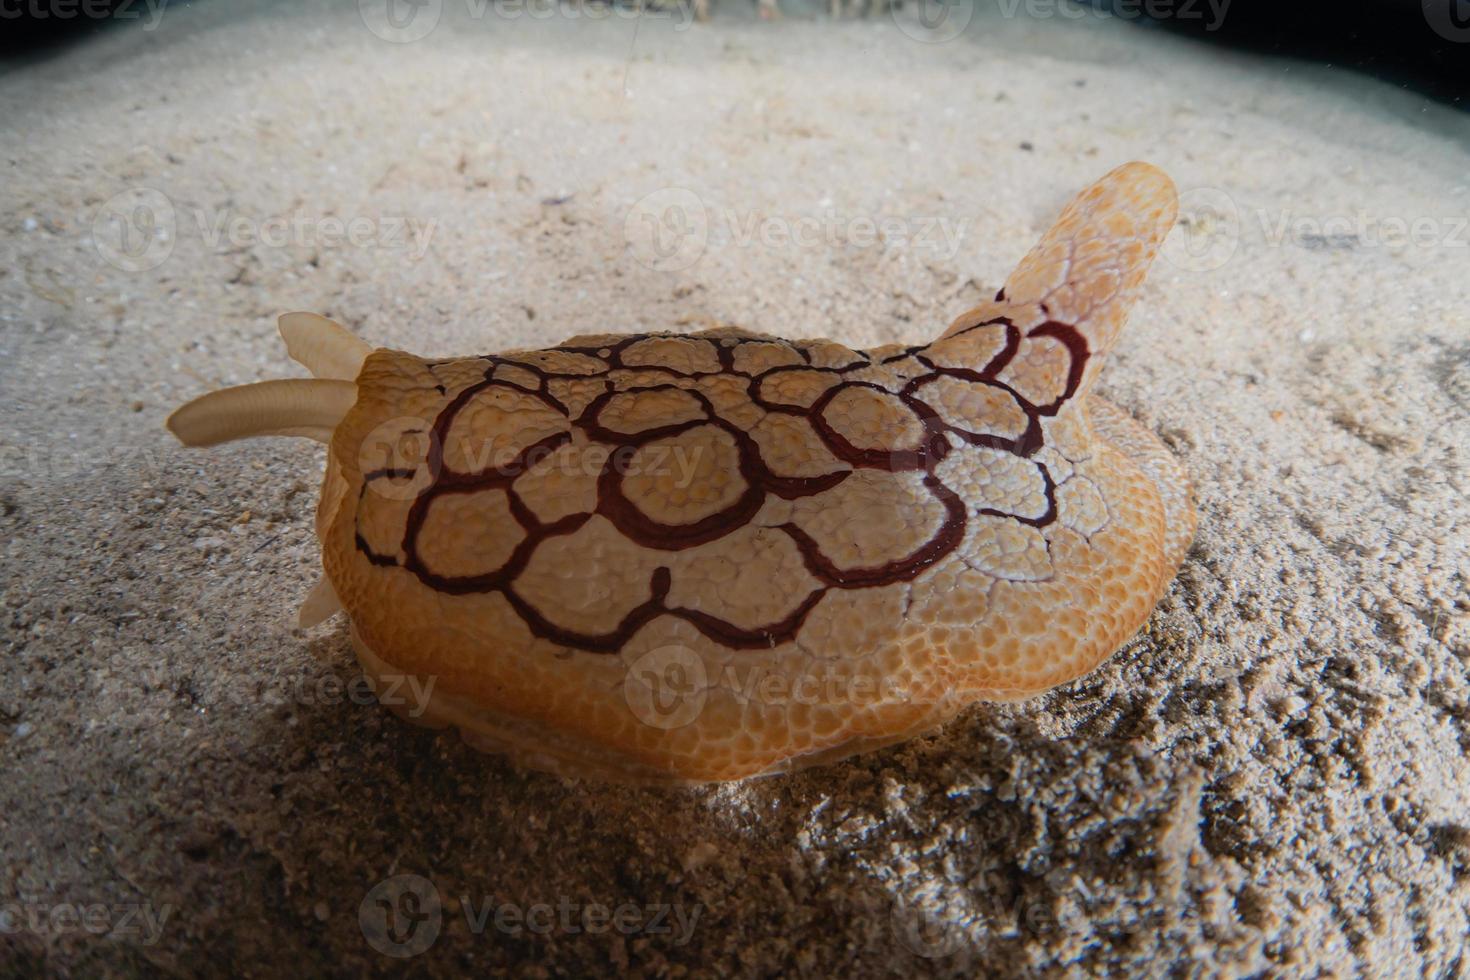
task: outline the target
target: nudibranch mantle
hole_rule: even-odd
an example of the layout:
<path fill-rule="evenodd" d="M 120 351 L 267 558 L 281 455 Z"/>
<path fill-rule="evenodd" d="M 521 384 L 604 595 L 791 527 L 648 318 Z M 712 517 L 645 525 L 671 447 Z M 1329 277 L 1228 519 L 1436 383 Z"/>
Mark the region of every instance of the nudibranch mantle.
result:
<path fill-rule="evenodd" d="M 397 706 L 420 724 L 458 727 L 472 743 L 537 769 L 622 780 L 699 782 L 785 771 L 889 744 L 936 727 L 971 701 L 1025 698 L 1090 671 L 1141 626 L 1178 568 L 1196 523 L 1183 469 L 1154 435 L 1090 391 L 1176 211 L 1174 186 L 1158 169 L 1137 162 L 1117 169 L 1077 197 L 991 301 L 960 316 L 934 343 L 856 351 L 830 340 L 790 341 L 727 327 L 694 334 L 580 335 L 553 348 L 433 361 L 367 345 L 334 322 L 306 313 L 281 318 L 288 350 L 316 379 L 266 382 L 209 394 L 175 412 L 169 427 L 190 446 L 269 434 L 310 436 L 330 447 L 316 523 L 326 575 L 301 609 L 304 626 L 345 610 L 361 665 L 378 684 L 411 677 L 428 703 Z"/>

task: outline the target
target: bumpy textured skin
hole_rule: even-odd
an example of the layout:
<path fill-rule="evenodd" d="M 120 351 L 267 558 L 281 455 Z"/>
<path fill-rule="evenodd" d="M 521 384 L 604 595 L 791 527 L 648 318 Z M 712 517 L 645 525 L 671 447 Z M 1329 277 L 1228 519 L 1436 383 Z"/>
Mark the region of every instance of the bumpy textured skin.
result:
<path fill-rule="evenodd" d="M 1142 625 L 1181 561 L 1195 529 L 1185 474 L 1156 437 L 1089 391 L 1154 254 L 1174 220 L 1174 188 L 1156 168 L 1130 163 L 1083 193 L 1018 268 L 994 302 L 962 315 L 934 344 L 855 351 L 829 340 L 791 342 L 728 328 L 693 335 L 581 336 L 548 350 L 434 361 L 383 349 L 368 356 L 357 378 L 358 401 L 333 433 L 318 520 L 326 573 L 351 620 L 354 641 L 369 676 L 433 678 L 433 702 L 417 722 L 458 727 L 475 743 L 546 771 L 646 781 L 728 780 L 827 761 L 933 729 L 972 700 L 1023 698 L 1088 672 Z"/>

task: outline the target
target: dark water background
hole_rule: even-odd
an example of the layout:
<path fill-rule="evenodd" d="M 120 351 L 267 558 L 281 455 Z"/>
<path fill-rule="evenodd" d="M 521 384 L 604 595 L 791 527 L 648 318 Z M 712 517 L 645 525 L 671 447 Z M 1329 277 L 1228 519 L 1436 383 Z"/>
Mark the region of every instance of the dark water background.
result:
<path fill-rule="evenodd" d="M 1470 109 L 1470 0 L 1089 0 L 1091 7 L 1147 30 L 1163 30 L 1186 34 L 1208 43 L 1248 50 L 1280 59 L 1284 82 L 1292 62 L 1369 76 L 1457 108 Z M 137 29 L 165 7 L 228 2 L 224 0 L 0 0 L 0 52 L 13 58 L 43 57 L 98 31 Z M 1039 7 L 1086 7 L 1084 0 L 896 0 L 915 5 L 970 4 L 999 7 L 1025 17 Z M 827 0 L 780 0 L 787 17 L 802 18 L 826 15 Z M 714 0 L 714 16 L 748 18 L 754 10 L 754 0 Z M 241 8 L 251 8 L 249 0 L 227 0 Z M 395 0 L 405 4 L 426 0 Z"/>

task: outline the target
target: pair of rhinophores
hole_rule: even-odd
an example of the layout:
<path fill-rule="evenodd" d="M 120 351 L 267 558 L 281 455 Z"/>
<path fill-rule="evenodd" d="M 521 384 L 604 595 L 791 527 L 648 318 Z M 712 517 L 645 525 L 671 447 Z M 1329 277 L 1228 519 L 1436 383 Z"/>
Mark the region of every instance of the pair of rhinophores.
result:
<path fill-rule="evenodd" d="M 368 345 L 333 322 L 305 313 L 281 318 L 286 348 L 316 379 L 270 381 L 209 393 L 174 412 L 168 427 L 191 447 L 262 435 L 305 435 L 329 446 L 316 523 L 325 575 L 301 609 L 304 626 L 344 611 L 362 669 L 383 690 L 429 692 L 423 704 L 396 698 L 403 713 L 426 725 L 458 727 L 471 743 L 540 770 L 625 780 L 699 782 L 787 771 L 880 747 L 935 728 L 972 701 L 1025 698 L 1090 671 L 1142 625 L 1176 571 L 1195 530 L 1185 473 L 1155 435 L 1090 391 L 1177 211 L 1173 183 L 1152 165 L 1128 163 L 1077 196 L 992 301 L 961 315 L 932 344 L 854 351 L 832 340 L 789 341 L 726 327 L 690 335 L 581 335 L 553 348 L 436 361 Z"/>

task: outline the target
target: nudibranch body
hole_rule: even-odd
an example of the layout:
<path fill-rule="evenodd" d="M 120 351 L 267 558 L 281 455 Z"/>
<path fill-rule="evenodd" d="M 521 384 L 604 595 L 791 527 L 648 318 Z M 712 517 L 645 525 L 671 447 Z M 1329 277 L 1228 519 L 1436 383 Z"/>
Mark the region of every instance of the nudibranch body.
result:
<path fill-rule="evenodd" d="M 1023 698 L 1088 672 L 1144 623 L 1193 537 L 1194 516 L 1183 470 L 1154 435 L 1090 391 L 1158 247 L 1175 220 L 1175 190 L 1162 172 L 1138 162 L 1115 170 L 1076 199 L 992 301 L 964 314 L 931 344 L 855 351 L 831 340 L 789 341 L 729 328 L 697 334 L 581 335 L 551 349 L 432 361 L 367 345 L 333 322 L 305 313 L 281 318 L 288 349 L 317 379 L 267 382 L 209 394 L 174 413 L 169 427 L 190 446 L 265 434 L 309 435 L 330 447 L 316 523 L 326 575 L 301 611 L 308 626 L 343 609 L 363 670 L 378 682 L 406 676 L 431 694 L 416 721 L 459 728 L 472 743 L 541 770 L 626 780 L 702 782 L 784 771 L 879 747 L 934 728 L 973 700 Z"/>

